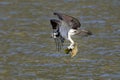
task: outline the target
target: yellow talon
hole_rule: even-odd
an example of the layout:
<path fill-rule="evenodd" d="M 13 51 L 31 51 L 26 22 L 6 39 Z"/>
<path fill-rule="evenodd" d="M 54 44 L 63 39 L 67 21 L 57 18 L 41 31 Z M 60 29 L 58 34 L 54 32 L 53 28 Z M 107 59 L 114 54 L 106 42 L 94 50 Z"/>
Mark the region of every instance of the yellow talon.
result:
<path fill-rule="evenodd" d="M 64 50 L 66 54 L 70 54 L 68 53 L 72 50 L 70 49 L 68 49 L 68 48 Z"/>

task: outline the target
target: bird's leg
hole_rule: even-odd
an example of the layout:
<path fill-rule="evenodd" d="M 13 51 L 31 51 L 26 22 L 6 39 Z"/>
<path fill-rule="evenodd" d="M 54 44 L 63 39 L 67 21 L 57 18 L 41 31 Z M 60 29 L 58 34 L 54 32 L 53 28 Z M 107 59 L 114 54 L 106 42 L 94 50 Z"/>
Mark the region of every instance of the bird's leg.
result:
<path fill-rule="evenodd" d="M 74 47 L 74 42 L 71 37 L 72 36 L 68 34 L 68 39 L 71 43 L 70 46 L 67 46 L 69 47 L 65 50 L 66 54 L 69 54 L 72 50 Z"/>
<path fill-rule="evenodd" d="M 73 49 L 74 47 L 74 42 L 71 42 L 70 46 L 68 46 L 68 49 Z"/>
<path fill-rule="evenodd" d="M 68 45 L 68 49 L 73 49 L 74 47 L 74 42 L 71 37 L 70 33 L 68 33 L 68 39 L 71 43 L 69 47 Z"/>
<path fill-rule="evenodd" d="M 74 47 L 74 43 L 72 42 L 71 41 L 70 47 L 69 45 L 67 49 L 65 49 L 65 53 L 68 54 L 72 51 Z"/>

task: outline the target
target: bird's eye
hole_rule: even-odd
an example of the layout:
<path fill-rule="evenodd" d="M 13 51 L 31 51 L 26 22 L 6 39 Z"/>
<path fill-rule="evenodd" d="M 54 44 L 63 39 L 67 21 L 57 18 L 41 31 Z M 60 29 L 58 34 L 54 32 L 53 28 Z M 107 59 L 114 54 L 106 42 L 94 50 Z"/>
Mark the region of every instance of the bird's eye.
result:
<path fill-rule="evenodd" d="M 77 31 L 74 31 L 75 34 Z"/>

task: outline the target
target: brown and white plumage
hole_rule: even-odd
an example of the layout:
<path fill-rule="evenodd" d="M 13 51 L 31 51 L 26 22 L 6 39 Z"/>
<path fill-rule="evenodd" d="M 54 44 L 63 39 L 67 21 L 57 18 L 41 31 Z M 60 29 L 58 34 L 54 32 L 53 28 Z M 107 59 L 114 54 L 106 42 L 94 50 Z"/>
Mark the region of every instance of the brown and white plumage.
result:
<path fill-rule="evenodd" d="M 54 13 L 54 15 L 55 15 L 60 19 L 56 20 L 58 19 L 51 19 L 50 22 L 52 26 L 53 32 L 52 37 L 55 39 L 56 45 L 58 49 L 59 50 L 60 50 L 62 45 L 64 42 L 64 40 L 69 40 L 71 42 L 69 46 L 68 45 L 68 49 L 73 49 L 74 47 L 75 42 L 72 40 L 71 36 L 78 34 L 80 35 L 81 34 L 88 34 L 88 35 L 92 33 L 86 30 L 81 30 L 80 28 L 81 24 L 80 24 L 79 20 L 71 16 L 65 14 L 59 13 Z"/>

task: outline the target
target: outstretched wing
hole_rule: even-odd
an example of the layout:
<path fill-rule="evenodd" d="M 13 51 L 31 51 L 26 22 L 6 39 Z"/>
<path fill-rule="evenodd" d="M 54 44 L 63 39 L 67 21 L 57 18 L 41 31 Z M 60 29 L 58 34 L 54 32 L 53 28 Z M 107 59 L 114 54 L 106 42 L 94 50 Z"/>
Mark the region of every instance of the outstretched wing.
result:
<path fill-rule="evenodd" d="M 81 24 L 80 24 L 79 20 L 71 16 L 65 15 L 67 14 L 58 13 L 54 13 L 54 15 L 57 15 L 59 19 L 67 23 L 69 27 L 73 28 L 71 29 L 76 29 L 80 28 Z"/>
<path fill-rule="evenodd" d="M 51 19 L 50 22 L 52 26 L 53 32 L 53 37 L 55 41 L 57 49 L 60 50 L 61 47 L 64 41 L 64 40 L 68 38 L 68 31 L 71 29 L 76 29 L 80 28 L 81 24 L 80 24 L 79 20 L 78 20 L 75 18 L 71 16 L 66 15 L 61 13 L 55 13 L 53 14 L 58 16 L 57 17 L 61 20 Z"/>
<path fill-rule="evenodd" d="M 84 36 L 91 35 L 93 34 L 89 31 L 85 30 L 81 30 L 79 29 L 81 25 L 78 19 L 74 18 L 74 17 L 66 15 L 66 14 L 59 13 L 55 13 L 53 14 L 58 16 L 58 17 L 64 24 L 61 25 L 60 29 L 62 29 L 61 32 L 61 34 L 64 33 L 64 36 L 66 32 L 69 31 L 70 28 L 75 29 L 79 30 L 77 31 L 80 36 Z M 65 30 L 65 31 L 64 32 L 64 30 Z"/>
<path fill-rule="evenodd" d="M 59 51 L 63 45 L 64 41 L 64 39 L 61 35 L 60 30 L 60 26 L 61 22 L 60 21 L 55 19 L 51 19 L 50 22 L 52 26 L 53 32 L 52 37 L 54 38 L 56 45 L 56 49 Z"/>

